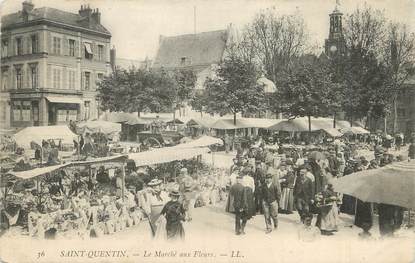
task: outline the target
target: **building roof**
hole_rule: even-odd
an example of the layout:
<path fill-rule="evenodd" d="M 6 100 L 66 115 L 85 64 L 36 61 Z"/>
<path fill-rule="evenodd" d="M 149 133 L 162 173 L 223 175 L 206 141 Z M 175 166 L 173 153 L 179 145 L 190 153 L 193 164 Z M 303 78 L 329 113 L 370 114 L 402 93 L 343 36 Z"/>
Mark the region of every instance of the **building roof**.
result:
<path fill-rule="evenodd" d="M 81 16 L 78 14 L 65 11 L 53 8 L 48 7 L 34 8 L 30 13 L 29 22 L 34 21 L 50 21 L 72 26 L 79 27 L 90 30 L 105 34 L 110 35 L 110 33 L 105 27 L 98 23 L 89 23 L 86 18 Z M 23 19 L 23 15 L 22 11 L 2 16 L 1 20 L 2 26 L 2 30 L 16 24 L 21 24 L 25 23 Z"/>
<path fill-rule="evenodd" d="M 228 36 L 228 30 L 220 30 L 216 31 L 212 31 L 195 34 L 190 34 L 168 37 L 160 36 L 160 45 L 152 67 L 158 68 L 162 67 L 167 68 L 173 68 L 191 66 L 195 66 L 216 64 L 220 62 L 224 53 Z M 183 57 L 187 61 L 182 61 Z"/>
<path fill-rule="evenodd" d="M 147 59 L 145 60 L 137 60 L 121 58 L 116 58 L 116 66 L 121 68 L 123 69 L 127 69 L 127 70 L 134 67 L 134 68 L 138 69 L 147 68 L 148 64 L 149 66 L 151 62 L 152 61 Z"/>

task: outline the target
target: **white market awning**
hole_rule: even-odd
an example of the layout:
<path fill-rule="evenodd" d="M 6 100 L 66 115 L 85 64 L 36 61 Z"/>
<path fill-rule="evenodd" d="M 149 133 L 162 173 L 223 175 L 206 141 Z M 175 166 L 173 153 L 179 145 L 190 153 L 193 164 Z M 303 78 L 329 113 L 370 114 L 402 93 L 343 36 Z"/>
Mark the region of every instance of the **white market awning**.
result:
<path fill-rule="evenodd" d="M 218 145 L 223 145 L 223 141 L 221 139 L 212 137 L 210 136 L 203 136 L 195 140 L 189 142 L 176 145 L 175 148 L 190 148 L 205 147 L 217 144 Z"/>
<path fill-rule="evenodd" d="M 197 148 L 186 148 L 168 147 L 163 148 L 155 149 L 154 150 L 137 153 L 132 153 L 128 155 L 129 159 L 133 159 L 137 166 L 145 166 L 157 164 L 166 163 L 178 160 L 190 159 L 195 157 L 209 152 L 209 148 L 205 147 Z"/>
<path fill-rule="evenodd" d="M 31 148 L 31 142 L 33 141 L 40 145 L 43 140 L 60 140 L 64 143 L 70 144 L 77 139 L 77 135 L 70 130 L 68 126 L 62 125 L 64 126 L 41 126 L 27 127 L 23 129 L 17 133 L 12 136 L 16 142 L 20 147 L 27 148 Z"/>
<path fill-rule="evenodd" d="M 61 168 L 62 168 L 66 167 L 70 165 L 70 163 L 66 164 L 62 164 L 51 166 L 44 167 L 32 169 L 30 170 L 17 172 L 13 171 L 7 173 L 13 175 L 22 179 L 28 179 L 32 178 L 49 173 L 53 172 Z"/>
<path fill-rule="evenodd" d="M 52 96 L 46 96 L 47 100 L 52 103 L 59 103 L 76 104 L 81 104 L 82 102 L 83 101 L 79 98 L 62 97 Z"/>
<path fill-rule="evenodd" d="M 335 128 L 324 128 L 326 129 L 321 129 L 324 131 L 332 137 L 342 137 L 340 136 L 344 135 Z"/>
<path fill-rule="evenodd" d="M 64 164 L 60 164 L 56 165 L 37 168 L 25 171 L 9 171 L 8 174 L 10 174 L 22 179 L 28 179 L 44 175 L 58 170 L 62 168 L 79 165 L 87 165 L 104 163 L 109 162 L 123 162 L 127 159 L 127 155 L 119 155 L 115 156 L 112 156 L 99 158 L 95 158 L 90 160 L 84 161 L 79 161 L 69 162 Z"/>
<path fill-rule="evenodd" d="M 91 46 L 91 43 L 85 42 L 84 43 L 85 49 L 88 54 L 92 55 L 93 54 Z"/>

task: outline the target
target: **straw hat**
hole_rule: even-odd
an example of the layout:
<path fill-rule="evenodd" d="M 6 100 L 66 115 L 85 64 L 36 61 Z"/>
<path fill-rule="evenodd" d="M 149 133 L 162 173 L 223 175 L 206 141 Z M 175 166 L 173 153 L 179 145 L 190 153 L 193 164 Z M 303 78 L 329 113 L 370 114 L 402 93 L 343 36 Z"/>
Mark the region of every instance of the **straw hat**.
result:
<path fill-rule="evenodd" d="M 110 203 L 111 200 L 109 196 L 105 195 L 102 197 L 102 202 L 105 203 Z"/>
<path fill-rule="evenodd" d="M 174 190 L 172 190 L 169 195 L 169 196 L 174 197 L 179 197 L 180 195 L 180 193 L 178 191 Z"/>
<path fill-rule="evenodd" d="M 157 179 L 153 179 L 146 185 L 151 186 L 156 186 L 161 184 L 163 182 L 161 180 Z"/>

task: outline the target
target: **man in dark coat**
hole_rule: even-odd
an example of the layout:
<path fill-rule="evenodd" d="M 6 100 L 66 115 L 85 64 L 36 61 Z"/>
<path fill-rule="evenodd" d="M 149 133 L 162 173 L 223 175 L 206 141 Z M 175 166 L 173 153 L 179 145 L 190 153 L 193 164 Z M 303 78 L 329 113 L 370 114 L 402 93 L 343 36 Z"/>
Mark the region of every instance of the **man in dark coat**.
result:
<path fill-rule="evenodd" d="M 245 234 L 244 230 L 248 217 L 247 213 L 248 207 L 245 196 L 245 190 L 243 184 L 243 177 L 240 175 L 238 175 L 237 180 L 235 184 L 231 186 L 230 190 L 230 194 L 234 196 L 233 204 L 235 211 L 235 231 L 236 235 L 238 235 Z"/>
<path fill-rule="evenodd" d="M 314 195 L 315 197 L 314 187 L 312 182 L 311 179 L 307 178 L 305 175 L 307 171 L 303 166 L 300 171 L 299 177 L 297 178 L 296 183 L 294 187 L 294 201 L 296 205 L 297 210 L 300 216 L 302 222 L 304 222 L 305 216 L 309 214 L 310 208 L 310 204 L 311 206 L 314 202 Z"/>
<path fill-rule="evenodd" d="M 314 176 L 315 180 L 314 181 L 314 191 L 315 193 L 322 192 L 324 187 L 322 186 L 324 185 L 323 181 L 323 177 L 320 165 L 318 164 L 316 160 L 312 159 L 309 159 L 309 164 L 311 168 L 311 172 Z"/>
<path fill-rule="evenodd" d="M 272 232 L 272 229 L 278 227 L 278 204 L 280 200 L 281 196 L 281 192 L 280 187 L 273 182 L 273 175 L 267 172 L 265 184 L 261 185 L 263 197 L 262 203 L 264 214 L 266 226 L 266 233 Z M 272 218 L 273 224 L 273 228 L 271 220 Z"/>
<path fill-rule="evenodd" d="M 395 206 L 393 205 L 386 204 L 380 203 L 379 205 L 378 203 L 379 224 L 379 229 L 381 236 L 393 236 L 393 233 L 395 229 Z"/>
<path fill-rule="evenodd" d="M 256 160 L 256 167 L 254 175 L 255 189 L 254 193 L 256 212 L 258 213 L 262 213 L 262 196 L 261 187 L 265 182 L 265 178 L 266 168 L 264 164 L 259 160 Z"/>
<path fill-rule="evenodd" d="M 408 151 L 408 158 L 409 160 L 414 159 L 415 159 L 415 143 L 413 140 L 409 146 Z"/>

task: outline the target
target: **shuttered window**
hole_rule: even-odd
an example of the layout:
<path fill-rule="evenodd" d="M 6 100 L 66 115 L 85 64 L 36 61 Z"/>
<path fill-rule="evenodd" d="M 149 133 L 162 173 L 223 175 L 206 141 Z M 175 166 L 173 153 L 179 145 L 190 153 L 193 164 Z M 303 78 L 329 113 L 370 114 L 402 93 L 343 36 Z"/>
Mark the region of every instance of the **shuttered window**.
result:
<path fill-rule="evenodd" d="M 23 75 L 22 68 L 19 67 L 15 69 L 16 75 L 16 89 L 22 89 L 23 87 Z"/>
<path fill-rule="evenodd" d="M 59 69 L 53 69 L 53 87 L 56 89 L 60 89 L 61 87 L 61 70 Z"/>
<path fill-rule="evenodd" d="M 61 38 L 57 37 L 53 37 L 53 54 L 58 55 L 62 54 L 61 53 Z"/>
<path fill-rule="evenodd" d="M 85 42 L 84 44 L 85 54 L 85 58 L 88 59 L 92 59 L 93 57 L 93 53 L 91 43 Z"/>
<path fill-rule="evenodd" d="M 22 55 L 23 53 L 23 41 L 22 37 L 17 37 L 16 40 L 16 55 Z"/>
<path fill-rule="evenodd" d="M 69 39 L 69 56 L 73 56 L 74 58 L 75 54 L 75 40 L 71 39 Z"/>

